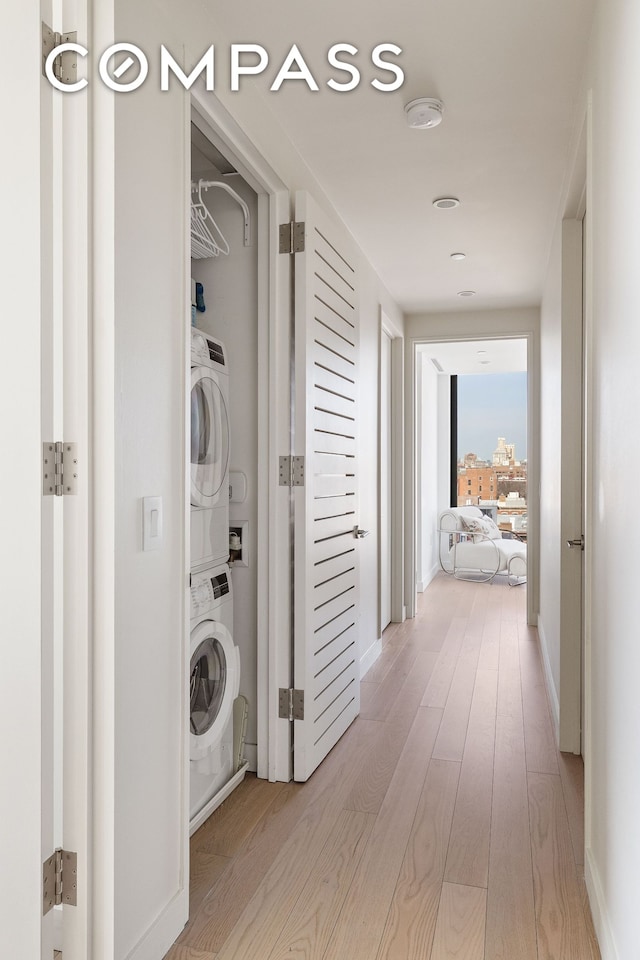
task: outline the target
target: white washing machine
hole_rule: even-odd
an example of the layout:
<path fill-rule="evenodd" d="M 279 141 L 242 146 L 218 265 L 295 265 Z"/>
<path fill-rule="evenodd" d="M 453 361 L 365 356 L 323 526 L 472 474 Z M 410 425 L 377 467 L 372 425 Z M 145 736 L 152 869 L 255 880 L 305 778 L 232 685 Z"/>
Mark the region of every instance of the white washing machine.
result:
<path fill-rule="evenodd" d="M 219 564 L 191 575 L 190 691 L 190 828 L 192 832 L 203 822 L 231 790 L 224 791 L 234 776 L 233 717 L 234 701 L 238 694 L 240 678 L 240 661 L 239 652 L 233 641 L 233 602 L 230 572 L 227 564 Z"/>
<path fill-rule="evenodd" d="M 229 525 L 229 374 L 226 352 L 223 343 L 193 327 L 191 354 L 191 569 L 198 568 L 228 559 Z"/>

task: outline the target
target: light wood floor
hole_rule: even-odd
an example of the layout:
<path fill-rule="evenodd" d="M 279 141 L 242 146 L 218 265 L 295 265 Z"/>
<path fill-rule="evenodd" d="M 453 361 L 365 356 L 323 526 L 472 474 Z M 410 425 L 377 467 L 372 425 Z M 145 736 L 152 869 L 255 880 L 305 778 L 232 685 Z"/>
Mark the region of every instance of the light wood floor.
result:
<path fill-rule="evenodd" d="M 511 960 L 597 960 L 600 956 L 593 932 L 583 878 L 582 760 L 556 751 L 542 675 L 536 631 L 525 626 L 525 588 L 455 581 L 440 575 L 422 596 L 417 619 L 387 629 L 382 654 L 362 682 L 362 713 L 307 784 L 272 784 L 249 777 L 191 839 L 191 920 L 166 960 Z"/>

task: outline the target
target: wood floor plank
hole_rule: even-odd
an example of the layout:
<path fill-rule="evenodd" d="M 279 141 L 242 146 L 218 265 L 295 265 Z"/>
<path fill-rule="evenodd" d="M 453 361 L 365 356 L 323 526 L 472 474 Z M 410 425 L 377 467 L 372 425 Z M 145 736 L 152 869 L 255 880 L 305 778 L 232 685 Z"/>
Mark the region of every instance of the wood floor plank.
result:
<path fill-rule="evenodd" d="M 500 621 L 500 648 L 498 674 L 498 693 L 497 710 L 498 714 L 516 717 L 522 717 L 522 698 L 520 668 L 519 639 L 517 625 L 509 621 Z"/>
<path fill-rule="evenodd" d="M 443 883 L 435 935 L 431 956 L 432 960 L 484 960 L 485 917 L 486 913 L 486 890 L 471 886 Z"/>
<path fill-rule="evenodd" d="M 362 716 L 362 711 L 368 712 L 370 706 L 377 694 L 379 683 L 365 681 L 360 683 L 360 694 L 361 714 Z"/>
<path fill-rule="evenodd" d="M 245 897 L 225 923 L 221 925 L 214 896 L 205 902 L 207 909 L 205 921 L 199 923 L 197 919 L 189 942 L 202 949 L 211 949 L 227 960 L 253 960 L 257 956 L 267 956 L 274 947 L 284 925 L 340 816 L 344 801 L 370 751 L 374 748 L 378 725 L 374 722 L 356 721 L 354 736 L 342 739 L 306 784 L 300 786 L 307 799 L 306 806 L 289 819 L 287 832 L 280 835 L 277 850 L 270 848 L 271 859 L 258 884 L 253 887 L 251 899 Z M 245 870 L 253 872 L 253 863 L 244 864 Z"/>
<path fill-rule="evenodd" d="M 419 708 L 397 768 L 356 873 L 324 956 L 324 960 L 369 960 L 376 955 L 420 798 L 426 777 L 429 760 L 441 718 L 441 711 L 428 708 Z"/>
<path fill-rule="evenodd" d="M 584 864 L 584 763 L 582 757 L 571 754 L 558 752 L 558 763 L 570 832 L 575 863 L 577 867 L 582 868 Z M 579 869 L 577 873 L 582 874 L 583 870 Z"/>
<path fill-rule="evenodd" d="M 203 902 L 220 880 L 230 865 L 231 858 L 205 853 L 192 849 L 190 858 L 189 916 L 193 920 Z"/>
<path fill-rule="evenodd" d="M 374 815 L 345 810 L 341 812 L 335 827 L 295 906 L 287 920 L 269 960 L 321 960 L 334 926 L 375 821 Z"/>
<path fill-rule="evenodd" d="M 481 636 L 479 636 L 475 645 L 472 638 L 467 631 L 462 647 L 471 640 L 466 650 L 462 649 L 455 668 L 444 711 L 442 721 L 433 753 L 435 759 L 462 761 L 468 726 L 469 716 L 475 683 Z"/>
<path fill-rule="evenodd" d="M 521 717 L 498 713 L 496 721 L 496 737 L 492 807 L 485 949 L 486 957 L 492 960 L 537 960 L 537 943 L 529 828 L 528 795 L 525 760 L 523 723 Z"/>
<path fill-rule="evenodd" d="M 461 617 L 455 617 L 452 621 L 431 677 L 421 703 L 421 707 L 431 707 L 444 710 L 463 639 L 467 621 Z"/>
<path fill-rule="evenodd" d="M 481 646 L 478 664 L 478 669 L 498 672 L 499 666 L 500 642 L 500 621 L 497 616 L 489 616 L 488 608 L 485 613 Z"/>
<path fill-rule="evenodd" d="M 213 854 L 224 857 L 232 857 L 252 832 L 270 804 L 274 802 L 284 784 L 278 784 L 259 779 L 252 773 L 247 773 L 244 779 L 239 785 L 232 795 L 232 802 L 226 801 L 218 807 L 193 836 L 191 842 L 192 848 L 202 853 Z"/>
<path fill-rule="evenodd" d="M 278 793 L 276 799 L 226 871 L 224 884 L 214 886 L 213 890 L 203 901 L 199 909 L 178 938 L 178 943 L 214 953 L 222 946 L 241 913 L 259 887 L 290 833 L 292 827 L 302 814 L 308 803 L 302 784 L 291 783 Z"/>
<path fill-rule="evenodd" d="M 387 716 L 401 689 L 413 670 L 419 651 L 416 640 L 406 643 L 400 651 L 393 664 L 393 668 L 379 684 L 376 695 L 364 710 L 361 704 L 360 716 L 364 719 L 384 720 Z"/>
<path fill-rule="evenodd" d="M 377 813 L 380 809 L 405 744 L 407 735 L 413 721 L 421 699 L 437 659 L 437 654 L 429 652 L 417 657 L 413 667 L 389 711 L 387 720 L 379 723 L 380 732 L 376 740 L 374 749 L 370 749 L 368 760 L 363 766 L 350 794 L 345 802 L 345 808 L 368 813 Z"/>
<path fill-rule="evenodd" d="M 431 760 L 397 882 L 387 916 L 377 960 L 420 960 L 429 956 L 436 928 L 437 916 L 459 776 L 459 764 L 446 761 Z"/>
<path fill-rule="evenodd" d="M 164 960 L 216 960 L 216 955 L 209 952 L 205 952 L 184 946 L 174 946 L 166 955 Z"/>
<path fill-rule="evenodd" d="M 592 945 L 582 911 L 581 890 L 573 863 L 573 854 L 560 777 L 556 775 L 530 773 L 528 777 L 534 886 L 538 939 L 538 960 L 593 960 Z"/>
<path fill-rule="evenodd" d="M 522 699 L 525 723 L 525 742 L 527 770 L 531 772 L 558 774 L 557 746 L 548 704 L 538 645 L 529 641 L 520 642 L 520 656 Z"/>
<path fill-rule="evenodd" d="M 492 804 L 497 694 L 497 671 L 485 671 L 478 669 L 474 689 L 454 815 L 446 863 L 445 880 L 452 883 L 474 886 L 486 887 L 488 882 L 490 825 Z"/>

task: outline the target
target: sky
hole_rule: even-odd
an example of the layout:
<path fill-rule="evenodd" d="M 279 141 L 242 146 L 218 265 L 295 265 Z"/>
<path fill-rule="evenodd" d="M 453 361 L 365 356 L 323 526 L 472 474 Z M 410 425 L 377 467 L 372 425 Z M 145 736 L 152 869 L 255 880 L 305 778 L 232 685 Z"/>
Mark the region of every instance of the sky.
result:
<path fill-rule="evenodd" d="M 457 379 L 458 385 L 458 459 L 469 453 L 476 453 L 481 459 L 490 460 L 497 445 L 498 437 L 504 437 L 507 443 L 515 443 L 515 459 L 522 460 L 527 458 L 526 430 L 527 412 L 527 373 L 514 373 L 471 375 L 459 375 Z"/>

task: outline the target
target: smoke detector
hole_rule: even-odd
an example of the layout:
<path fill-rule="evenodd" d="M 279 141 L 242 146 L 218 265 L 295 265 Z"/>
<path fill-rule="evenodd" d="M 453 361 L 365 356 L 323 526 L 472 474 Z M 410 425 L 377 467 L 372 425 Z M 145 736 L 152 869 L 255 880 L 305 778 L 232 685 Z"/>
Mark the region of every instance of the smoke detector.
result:
<path fill-rule="evenodd" d="M 444 105 L 442 101 L 432 98 L 418 98 L 406 104 L 405 111 L 408 125 L 413 129 L 428 129 L 436 126 L 442 121 Z"/>

